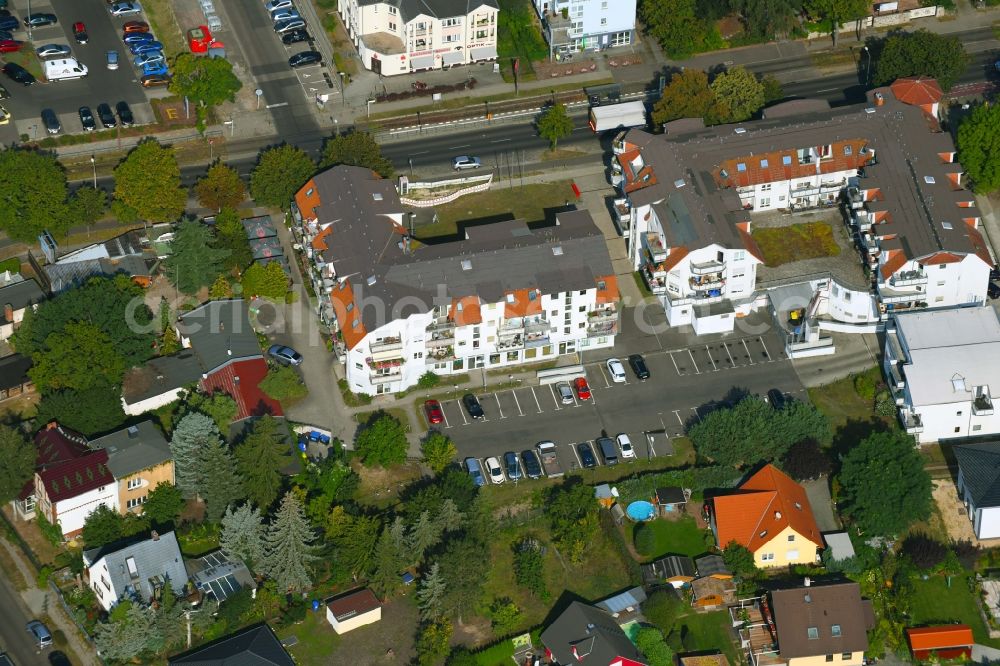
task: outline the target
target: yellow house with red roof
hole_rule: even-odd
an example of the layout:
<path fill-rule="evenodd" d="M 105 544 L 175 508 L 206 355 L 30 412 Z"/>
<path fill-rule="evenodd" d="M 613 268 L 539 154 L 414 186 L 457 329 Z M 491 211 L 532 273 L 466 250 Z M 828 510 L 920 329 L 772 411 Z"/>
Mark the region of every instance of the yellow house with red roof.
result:
<path fill-rule="evenodd" d="M 822 547 L 821 535 L 804 488 L 774 466 L 769 464 L 752 476 L 733 493 L 712 498 L 711 525 L 720 549 L 734 541 L 752 552 L 757 566 L 762 568 L 779 567 L 794 564 L 807 564 L 816 562 L 818 548 Z"/>

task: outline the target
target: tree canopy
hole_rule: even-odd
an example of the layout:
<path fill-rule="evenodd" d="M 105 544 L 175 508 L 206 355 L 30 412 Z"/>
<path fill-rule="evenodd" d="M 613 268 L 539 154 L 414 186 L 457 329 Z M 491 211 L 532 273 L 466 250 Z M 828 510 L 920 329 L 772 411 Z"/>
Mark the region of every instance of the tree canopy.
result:
<path fill-rule="evenodd" d="M 833 44 L 836 48 L 838 34 L 840 25 L 846 22 L 862 18 L 866 15 L 871 4 L 866 0 L 806 0 L 805 7 L 810 15 L 816 18 L 829 23 Z"/>
<path fill-rule="evenodd" d="M 249 297 L 261 297 L 280 302 L 284 300 L 285 295 L 288 291 L 289 281 L 281 265 L 277 262 L 270 262 L 265 265 L 260 263 L 255 263 L 245 270 L 242 280 L 243 294 Z"/>
<path fill-rule="evenodd" d="M 573 120 L 567 115 L 565 104 L 557 103 L 548 108 L 540 117 L 537 122 L 537 129 L 541 137 L 549 141 L 551 151 L 555 150 L 559 140 L 567 137 L 573 132 Z"/>
<path fill-rule="evenodd" d="M 311 586 L 312 580 L 310 569 L 312 563 L 318 559 L 313 544 L 316 538 L 304 514 L 303 509 L 295 493 L 289 492 L 283 496 L 280 506 L 267 530 L 265 541 L 265 551 L 262 568 L 266 574 L 276 582 L 279 592 L 298 592 L 308 590 Z"/>
<path fill-rule="evenodd" d="M 67 232 L 72 221 L 67 213 L 67 182 L 64 170 L 57 160 L 55 155 L 22 148 L 8 148 L 0 151 L 0 200 L 4 201 L 0 209 L 0 229 L 13 239 L 31 243 L 37 242 L 37 236 L 46 229 L 55 236 L 62 236 Z"/>
<path fill-rule="evenodd" d="M 880 49 L 876 46 L 877 52 L 874 79 L 876 85 L 889 85 L 897 79 L 912 76 L 927 76 L 935 78 L 943 91 L 948 91 L 961 74 L 967 69 L 970 59 L 964 48 L 960 37 L 943 35 L 922 30 L 912 32 L 897 31 L 890 34 L 883 42 Z"/>
<path fill-rule="evenodd" d="M 216 216 L 214 248 L 229 252 L 222 262 L 227 271 L 240 273 L 248 267 L 253 260 L 252 251 L 241 219 L 237 211 L 233 208 L 224 208 Z"/>
<path fill-rule="evenodd" d="M 251 175 L 250 189 L 253 199 L 260 205 L 279 207 L 287 211 L 294 195 L 315 173 L 316 166 L 312 159 L 300 148 L 286 144 L 261 151 L 258 161 Z"/>
<path fill-rule="evenodd" d="M 367 132 L 350 131 L 332 136 L 324 144 L 320 165 L 323 169 L 338 165 L 348 165 L 369 168 L 385 178 L 393 177 L 394 173 L 394 168 L 390 160 L 383 155 L 380 146 L 375 140 L 373 135 Z"/>
<path fill-rule="evenodd" d="M 566 481 L 559 485 L 551 487 L 546 494 L 545 513 L 551 524 L 553 534 L 563 553 L 575 563 L 581 562 L 585 555 L 586 549 L 598 530 L 598 505 L 593 500 L 593 489 L 577 478 Z"/>
<path fill-rule="evenodd" d="M 669 84 L 663 88 L 661 97 L 654 105 L 652 113 L 653 123 L 657 125 L 681 118 L 703 118 L 707 124 L 716 124 L 729 115 L 729 111 L 720 102 L 709 84 L 708 76 L 703 70 L 688 68 L 670 78 Z"/>
<path fill-rule="evenodd" d="M 292 366 L 275 365 L 270 367 L 266 376 L 259 384 L 259 388 L 270 397 L 283 403 L 290 402 L 303 398 L 308 394 L 308 388 L 298 373 Z"/>
<path fill-rule="evenodd" d="M 438 431 L 431 431 L 421 444 L 421 450 L 423 457 L 423 462 L 439 475 L 447 466 L 451 464 L 457 454 L 457 446 L 445 435 Z"/>
<path fill-rule="evenodd" d="M 1000 104 L 981 104 L 975 108 L 971 114 L 962 121 L 958 128 L 957 145 L 960 160 L 971 180 L 972 186 L 977 193 L 987 194 L 1000 188 Z"/>
<path fill-rule="evenodd" d="M 235 448 L 235 456 L 237 469 L 243 480 L 243 485 L 249 499 L 265 511 L 273 504 L 279 493 L 282 483 L 281 469 L 287 466 L 291 459 L 289 447 L 283 425 L 271 416 L 265 416 L 256 420 L 244 438 Z"/>
<path fill-rule="evenodd" d="M 387 467 L 405 463 L 408 446 L 405 427 L 394 417 L 384 412 L 376 412 L 359 430 L 356 440 L 356 450 L 365 465 Z"/>
<path fill-rule="evenodd" d="M 35 448 L 19 429 L 0 423 L 0 503 L 6 503 L 18 497 L 24 486 L 33 476 L 35 468 L 36 456 Z"/>
<path fill-rule="evenodd" d="M 123 424 L 126 420 L 121 401 L 121 390 L 119 386 L 107 383 L 96 383 L 84 390 L 73 390 L 67 389 L 51 391 L 42 395 L 35 417 L 36 423 L 46 423 L 54 420 L 89 437 L 96 434 L 110 431 Z"/>
<path fill-rule="evenodd" d="M 729 5 L 732 10 L 738 12 L 742 19 L 746 32 L 755 39 L 771 40 L 777 35 L 784 35 L 790 32 L 798 23 L 798 17 L 802 4 L 801 0 L 729 0 Z"/>
<path fill-rule="evenodd" d="M 725 120 L 728 122 L 738 122 L 746 120 L 762 108 L 765 102 L 764 86 L 753 73 L 739 65 L 720 74 L 711 82 L 711 89 L 718 103 L 727 110 Z"/>
<path fill-rule="evenodd" d="M 96 324 L 80 321 L 67 322 L 64 331 L 51 333 L 45 340 L 42 347 L 32 354 L 34 365 L 27 373 L 42 393 L 60 389 L 83 391 L 100 384 L 116 384 L 121 381 L 126 369 L 126 360 L 112 345 L 109 337 Z"/>
<path fill-rule="evenodd" d="M 155 139 L 148 138 L 140 142 L 114 170 L 115 189 L 114 194 L 116 214 L 124 220 L 146 220 L 154 222 L 172 222 L 178 219 L 185 209 L 188 193 L 181 183 L 179 166 L 173 148 L 159 144 Z"/>
<path fill-rule="evenodd" d="M 194 185 L 194 192 L 200 204 L 220 212 L 224 208 L 236 208 L 244 201 L 246 190 L 244 183 L 235 169 L 218 160 L 209 167 L 205 175 Z"/>
<path fill-rule="evenodd" d="M 721 41 L 717 33 L 700 15 L 696 0 L 640 0 L 638 12 L 650 35 L 657 39 L 668 57 L 675 60 L 681 60 L 707 48 L 708 42 Z M 721 48 L 721 43 L 712 45 Z"/>
<path fill-rule="evenodd" d="M 197 293 L 201 288 L 210 286 L 223 269 L 223 263 L 227 256 L 227 250 L 214 247 L 212 234 L 207 226 L 196 220 L 189 219 L 182 222 L 177 228 L 174 239 L 171 245 L 172 251 L 165 261 L 165 271 L 168 278 L 180 292 L 191 295 Z"/>
<path fill-rule="evenodd" d="M 226 101 L 234 101 L 235 95 L 242 87 L 241 80 L 232 72 L 232 63 L 225 58 L 208 58 L 185 52 L 177 56 L 173 61 L 172 76 L 169 89 L 172 93 L 187 97 L 194 102 L 211 107 Z"/>
<path fill-rule="evenodd" d="M 184 501 L 183 494 L 173 483 L 161 482 L 147 495 L 147 500 L 143 507 L 143 513 L 156 525 L 173 525 L 184 507 Z"/>
<path fill-rule="evenodd" d="M 82 185 L 76 189 L 70 197 L 68 204 L 68 214 L 74 224 L 91 225 L 103 216 L 107 209 L 108 203 L 108 194 L 103 188 L 95 188 L 89 185 Z"/>

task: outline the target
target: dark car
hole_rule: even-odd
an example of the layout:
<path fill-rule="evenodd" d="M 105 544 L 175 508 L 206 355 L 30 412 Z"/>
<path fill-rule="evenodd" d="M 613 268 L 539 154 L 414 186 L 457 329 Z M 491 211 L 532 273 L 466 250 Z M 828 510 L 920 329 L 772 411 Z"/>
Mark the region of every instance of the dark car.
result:
<path fill-rule="evenodd" d="M 596 467 L 596 458 L 589 442 L 584 442 L 577 445 L 577 449 L 580 457 L 581 463 L 584 468 L 592 468 Z"/>
<path fill-rule="evenodd" d="M 10 94 L 8 90 L 2 85 L 0 85 L 0 99 L 6 99 L 10 97 Z"/>
<path fill-rule="evenodd" d="M 282 365 L 300 365 L 303 359 L 301 355 L 290 347 L 276 344 L 269 347 L 267 354 L 277 362 Z"/>
<path fill-rule="evenodd" d="M 14 39 L 13 33 L 7 30 L 0 30 L 0 40 L 7 40 Z"/>
<path fill-rule="evenodd" d="M 989 282 L 987 291 L 989 299 L 996 299 L 1000 298 L 1000 286 L 993 282 Z"/>
<path fill-rule="evenodd" d="M 783 392 L 778 389 L 774 388 L 767 392 L 767 399 L 770 405 L 775 409 L 782 409 L 785 405 L 787 401 L 786 397 Z"/>
<path fill-rule="evenodd" d="M 485 419 L 485 413 L 477 397 L 472 394 L 465 394 L 462 399 L 463 404 L 470 417 L 476 420 L 481 420 Z"/>
<path fill-rule="evenodd" d="M 0 18 L 0 30 L 11 31 L 15 30 L 20 28 L 20 24 L 16 16 L 4 16 Z"/>
<path fill-rule="evenodd" d="M 115 116 L 109 104 L 105 103 L 101 103 L 96 107 L 97 114 L 104 128 L 114 128 L 117 124 Z"/>
<path fill-rule="evenodd" d="M 87 44 L 89 37 L 85 24 L 82 22 L 76 22 L 72 25 L 74 37 L 79 44 Z"/>
<path fill-rule="evenodd" d="M 311 41 L 311 37 L 307 31 L 303 29 L 297 29 L 286 33 L 282 37 L 283 44 L 290 45 L 302 42 Z"/>
<path fill-rule="evenodd" d="M 58 20 L 56 14 L 46 13 L 33 13 L 26 16 L 23 21 L 25 27 L 41 27 L 56 24 Z"/>
<path fill-rule="evenodd" d="M 541 478 L 542 474 L 541 466 L 536 454 L 531 450 L 524 450 L 521 455 L 522 460 L 526 476 L 533 479 Z"/>
<path fill-rule="evenodd" d="M 123 42 L 126 44 L 136 44 L 140 43 L 151 42 L 155 40 L 154 35 L 148 32 L 131 32 L 123 34 Z"/>
<path fill-rule="evenodd" d="M 81 122 L 84 130 L 89 131 L 94 131 L 96 128 L 96 122 L 91 109 L 87 106 L 81 106 L 78 111 Z"/>
<path fill-rule="evenodd" d="M 124 127 L 129 127 L 134 124 L 134 118 L 128 103 L 124 101 L 121 101 L 116 105 L 116 109 L 120 123 Z"/>
<path fill-rule="evenodd" d="M 132 55 L 136 55 L 156 51 L 162 51 L 164 47 L 162 43 L 158 41 L 151 41 L 147 42 L 143 42 L 138 44 L 130 44 L 128 47 Z"/>
<path fill-rule="evenodd" d="M 644 359 L 640 354 L 633 354 L 628 357 L 628 362 L 632 370 L 638 379 L 645 380 L 651 376 Z"/>
<path fill-rule="evenodd" d="M 322 64 L 322 54 L 316 51 L 304 51 L 293 55 L 288 60 L 290 67 L 294 68 L 312 65 L 318 65 Z"/>
<path fill-rule="evenodd" d="M 511 451 L 505 453 L 503 457 L 505 470 L 508 478 L 512 481 L 517 481 L 522 477 L 521 468 L 517 455 Z"/>
<path fill-rule="evenodd" d="M 50 666 L 72 666 L 72 663 L 66 655 L 61 651 L 54 651 L 48 655 L 48 658 Z"/>
<path fill-rule="evenodd" d="M 26 86 L 33 85 L 36 81 L 35 77 L 29 72 L 21 66 L 14 63 L 8 63 L 4 65 L 2 70 L 4 74 L 13 80 Z"/>

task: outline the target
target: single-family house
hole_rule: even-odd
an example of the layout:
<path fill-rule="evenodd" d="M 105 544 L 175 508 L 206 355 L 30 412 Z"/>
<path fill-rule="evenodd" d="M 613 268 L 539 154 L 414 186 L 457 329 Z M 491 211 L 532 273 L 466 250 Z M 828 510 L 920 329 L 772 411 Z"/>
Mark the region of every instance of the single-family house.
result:
<path fill-rule="evenodd" d="M 174 464 L 169 444 L 161 431 L 150 419 L 89 441 L 89 449 L 106 451 L 108 458 L 107 465 L 117 484 L 118 503 L 121 513 L 142 513 L 142 506 L 147 501 L 149 493 L 161 483 L 174 484 Z"/>
<path fill-rule="evenodd" d="M 957 490 L 965 506 L 977 539 L 987 539 L 1000 538 L 1000 442 L 994 441 L 954 446 L 952 450 L 958 465 Z"/>
<path fill-rule="evenodd" d="M 103 505 L 117 512 L 119 508 L 116 482 L 108 466 L 108 454 L 104 451 L 92 451 L 86 448 L 80 455 L 36 469 L 34 480 L 33 502 L 38 512 L 51 524 L 59 526 L 64 537 L 73 538 L 81 532 L 86 519 L 94 509 Z"/>
<path fill-rule="evenodd" d="M 229 635 L 169 659 L 169 666 L 295 666 L 295 662 L 271 629 L 267 624 L 259 624 Z"/>
<path fill-rule="evenodd" d="M 975 641 L 971 627 L 963 624 L 941 625 L 906 629 L 906 636 L 914 659 L 918 661 L 935 661 L 957 659 L 967 660 L 971 658 L 972 649 Z"/>
<path fill-rule="evenodd" d="M 102 608 L 108 611 L 124 598 L 141 603 L 149 603 L 158 598 L 167 582 L 180 597 L 189 580 L 177 540 L 172 531 L 161 535 L 154 531 L 149 538 L 128 545 L 112 544 L 83 551 L 84 574 L 88 584 L 93 589 Z"/>
<path fill-rule="evenodd" d="M 608 611 L 575 600 L 543 631 L 540 638 L 548 659 L 557 665 L 566 666 L 580 663 L 623 666 L 646 666 L 645 659 Z"/>
<path fill-rule="evenodd" d="M 131 278 L 133 282 L 143 287 L 149 286 L 157 261 L 156 253 L 146 247 L 144 238 L 137 232 L 130 231 L 108 240 L 89 245 L 61 256 L 41 269 L 50 292 L 55 294 L 81 284 L 94 277 L 124 274 Z"/>
<path fill-rule="evenodd" d="M 0 341 L 8 340 L 23 320 L 26 310 L 36 308 L 38 304 L 46 300 L 45 294 L 34 279 L 19 279 L 0 286 L 0 337 Z"/>
<path fill-rule="evenodd" d="M 326 604 L 326 618 L 337 634 L 343 634 L 363 626 L 380 621 L 382 604 L 369 588 L 361 588 L 329 600 Z"/>
<path fill-rule="evenodd" d="M 667 582 L 677 589 L 696 579 L 696 568 L 692 558 L 679 555 L 670 555 L 646 564 L 641 565 L 642 574 L 644 582 L 648 584 Z"/>
<path fill-rule="evenodd" d="M 0 402 L 29 392 L 34 389 L 34 384 L 27 373 L 33 365 L 32 358 L 19 354 L 11 354 L 0 359 Z"/>
<path fill-rule="evenodd" d="M 769 463 L 748 479 L 733 493 L 717 496 L 711 500 L 710 524 L 720 548 L 724 548 L 733 541 L 749 549 L 759 567 L 764 568 L 816 562 L 818 548 L 822 548 L 822 539 L 804 488 L 774 466 Z"/>

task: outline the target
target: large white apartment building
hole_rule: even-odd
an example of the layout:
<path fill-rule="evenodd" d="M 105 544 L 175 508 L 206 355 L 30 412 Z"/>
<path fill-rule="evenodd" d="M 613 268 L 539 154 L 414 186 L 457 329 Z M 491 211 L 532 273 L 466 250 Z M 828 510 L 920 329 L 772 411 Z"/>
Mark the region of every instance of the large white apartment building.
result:
<path fill-rule="evenodd" d="M 455 239 L 411 242 L 403 225 L 403 212 L 394 184 L 361 167 L 338 166 L 315 176 L 296 195 L 293 208 L 299 234 L 311 260 L 313 281 L 319 300 L 318 315 L 336 332 L 343 349 L 342 357 L 351 391 L 369 394 L 396 393 L 414 385 L 427 371 L 445 375 L 545 361 L 561 355 L 613 346 L 619 325 L 618 288 L 603 236 L 585 210 L 560 213 L 552 226 L 529 225 L 519 220 L 463 226 Z"/>
<path fill-rule="evenodd" d="M 971 307 L 894 314 L 887 323 L 884 346 L 883 369 L 888 384 L 898 406 L 900 420 L 908 433 L 913 434 L 920 443 L 956 438 L 975 437 L 1000 433 L 1000 416 L 994 409 L 991 385 L 1000 392 L 1000 322 L 993 307 Z"/>
<path fill-rule="evenodd" d="M 338 0 L 338 11 L 366 68 L 385 76 L 442 68 L 497 59 L 497 19 L 499 11 L 496 0 Z"/>
<path fill-rule="evenodd" d="M 551 54 L 603 49 L 631 44 L 635 36 L 636 12 L 636 0 L 532 0 L 542 22 L 546 39 L 549 43 Z"/>

